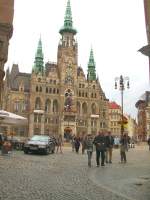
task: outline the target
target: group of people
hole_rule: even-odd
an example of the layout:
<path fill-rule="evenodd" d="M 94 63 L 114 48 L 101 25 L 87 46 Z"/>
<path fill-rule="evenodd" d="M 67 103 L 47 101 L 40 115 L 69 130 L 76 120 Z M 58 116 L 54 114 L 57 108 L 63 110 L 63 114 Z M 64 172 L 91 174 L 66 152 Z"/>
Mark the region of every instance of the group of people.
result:
<path fill-rule="evenodd" d="M 79 153 L 80 144 L 82 144 L 82 154 L 84 153 L 85 149 L 87 150 L 88 160 L 88 166 L 91 167 L 91 163 L 92 155 L 95 148 L 96 152 L 96 161 L 97 167 L 101 166 L 105 166 L 105 163 L 112 163 L 112 155 L 114 144 L 114 137 L 112 136 L 110 131 L 106 133 L 102 132 L 98 132 L 98 133 L 94 138 L 92 134 L 89 134 L 84 137 L 80 139 L 80 137 L 75 137 L 75 135 L 72 139 L 72 151 L 76 150 L 76 153 Z M 126 150 L 128 149 L 128 145 L 129 141 L 127 135 L 125 134 L 121 136 L 119 142 L 120 147 L 120 151 L 121 163 L 125 163 L 127 162 L 126 155 Z"/>

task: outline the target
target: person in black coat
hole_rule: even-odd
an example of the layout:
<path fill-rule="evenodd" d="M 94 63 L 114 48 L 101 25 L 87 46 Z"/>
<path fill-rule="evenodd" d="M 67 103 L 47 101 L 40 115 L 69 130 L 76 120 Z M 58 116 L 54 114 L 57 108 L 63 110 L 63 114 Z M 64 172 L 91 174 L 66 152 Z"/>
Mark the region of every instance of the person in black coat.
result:
<path fill-rule="evenodd" d="M 105 157 L 106 145 L 106 141 L 105 136 L 103 132 L 99 132 L 98 134 L 94 139 L 93 143 L 95 144 L 96 148 L 96 157 L 97 167 L 99 167 L 100 163 L 100 156 L 101 158 L 101 166 L 104 166 Z"/>
<path fill-rule="evenodd" d="M 75 137 L 74 141 L 75 149 L 76 153 L 79 153 L 80 143 L 80 138 L 79 137 Z"/>
<path fill-rule="evenodd" d="M 149 152 L 150 150 L 150 135 L 147 141 L 149 148 Z"/>
<path fill-rule="evenodd" d="M 112 136 L 110 131 L 109 131 L 107 136 L 106 137 L 106 163 L 109 163 L 107 162 L 112 163 L 112 154 L 114 142 L 114 140 L 113 136 Z"/>

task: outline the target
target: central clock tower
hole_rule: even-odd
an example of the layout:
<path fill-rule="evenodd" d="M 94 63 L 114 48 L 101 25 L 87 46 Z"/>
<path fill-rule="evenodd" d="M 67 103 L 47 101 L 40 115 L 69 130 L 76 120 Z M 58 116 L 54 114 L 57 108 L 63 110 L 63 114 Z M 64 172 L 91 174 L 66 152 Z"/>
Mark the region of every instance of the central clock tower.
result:
<path fill-rule="evenodd" d="M 61 124 L 61 127 L 64 127 L 65 130 L 65 121 L 64 119 L 67 118 L 67 122 L 69 122 L 70 118 L 70 117 L 74 117 L 70 120 L 73 122 L 74 121 L 75 122 L 75 114 L 74 114 L 76 110 L 76 99 L 77 93 L 76 89 L 77 83 L 77 69 L 78 63 L 77 59 L 78 53 L 78 46 L 76 41 L 75 36 L 77 32 L 73 27 L 72 15 L 70 3 L 70 0 L 68 0 L 65 14 L 64 23 L 63 27 L 61 28 L 59 32 L 61 36 L 58 47 L 57 63 L 58 67 L 58 71 L 60 83 L 60 95 L 61 103 L 60 107 L 61 115 L 61 120 L 64 124 Z M 66 102 L 70 102 L 66 100 L 66 98 L 71 99 L 71 105 L 66 105 Z M 71 112 L 74 116 L 70 116 Z M 64 133 L 64 130 L 60 131 Z M 69 108 L 69 110 L 66 109 Z"/>

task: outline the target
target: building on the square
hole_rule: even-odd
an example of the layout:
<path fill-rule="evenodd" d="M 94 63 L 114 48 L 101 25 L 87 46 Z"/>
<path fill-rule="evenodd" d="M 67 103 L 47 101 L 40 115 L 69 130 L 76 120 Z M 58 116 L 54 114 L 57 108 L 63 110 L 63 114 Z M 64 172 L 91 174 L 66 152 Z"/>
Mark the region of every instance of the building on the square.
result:
<path fill-rule="evenodd" d="M 138 110 L 138 114 L 137 118 L 138 122 L 138 138 L 143 141 L 145 141 L 150 134 L 150 91 L 146 91 L 140 98 L 136 103 L 135 105 Z"/>
<path fill-rule="evenodd" d="M 137 124 L 136 119 L 133 118 L 129 115 L 125 115 L 125 116 L 127 120 L 127 124 L 125 125 L 128 135 L 130 138 L 135 138 L 136 140 L 138 136 L 137 133 Z"/>
<path fill-rule="evenodd" d="M 149 60 L 149 85 L 150 83 L 150 0 L 144 0 L 143 3 L 144 1 L 144 6 L 145 22 L 146 30 L 147 38 L 147 42 L 148 44 L 142 47 L 139 51 L 143 54 L 147 56 L 148 56 Z"/>
<path fill-rule="evenodd" d="M 81 66 L 78 66 L 78 45 L 75 36 L 77 32 L 73 25 L 70 1 L 68 0 L 63 27 L 59 31 L 61 37 L 58 45 L 57 58 L 57 63 L 51 62 L 44 63 L 44 54 L 42 48 L 42 42 L 40 37 L 33 67 L 31 74 L 21 73 L 18 65 L 13 65 L 11 71 L 7 70 L 5 84 L 5 94 L 3 104 L 5 109 L 28 118 L 29 122 L 29 126 L 24 129 L 19 130 L 19 128 L 15 131 L 17 135 L 31 136 L 35 134 L 46 134 L 50 135 L 61 134 L 67 138 L 72 134 L 80 135 L 89 133 L 96 134 L 99 130 L 108 131 L 108 101 L 101 87 L 99 80 L 96 75 L 96 70 L 93 52 L 91 48 L 87 72 L 87 78 Z"/>
<path fill-rule="evenodd" d="M 12 35 L 13 29 L 13 24 L 12 26 L 14 11 L 14 0 L 0 0 L 0 110 L 2 107 L 2 103 L 3 85 L 3 79 L 5 74 L 4 69 L 4 64 L 6 63 L 8 55 L 8 51 L 9 41 Z"/>
<path fill-rule="evenodd" d="M 122 115 L 121 106 L 117 104 L 117 103 L 113 101 L 114 102 L 110 102 L 109 105 L 109 127 L 111 132 L 113 136 L 120 136 L 121 132 L 121 122 L 120 124 L 122 117 Z"/>

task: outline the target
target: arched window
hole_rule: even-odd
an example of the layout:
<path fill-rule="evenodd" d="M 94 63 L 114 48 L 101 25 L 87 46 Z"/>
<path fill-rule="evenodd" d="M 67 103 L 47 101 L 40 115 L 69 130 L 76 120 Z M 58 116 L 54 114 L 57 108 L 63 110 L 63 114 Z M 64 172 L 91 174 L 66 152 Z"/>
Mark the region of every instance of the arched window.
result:
<path fill-rule="evenodd" d="M 82 97 L 84 97 L 84 92 L 82 92 Z"/>
<path fill-rule="evenodd" d="M 36 92 L 38 92 L 38 86 L 36 86 Z"/>
<path fill-rule="evenodd" d="M 40 97 L 37 97 L 35 103 L 35 109 L 37 109 L 37 110 L 41 109 L 41 102 Z"/>
<path fill-rule="evenodd" d="M 53 112 L 58 112 L 58 102 L 59 101 L 55 100 L 53 102 Z"/>
<path fill-rule="evenodd" d="M 79 90 L 79 97 L 81 97 L 81 92 Z"/>
<path fill-rule="evenodd" d="M 49 93 L 52 93 L 52 88 L 49 88 Z"/>
<path fill-rule="evenodd" d="M 87 114 L 87 104 L 84 102 L 82 105 L 82 110 L 83 114 Z"/>
<path fill-rule="evenodd" d="M 42 87 L 40 85 L 40 92 L 42 92 Z"/>
<path fill-rule="evenodd" d="M 53 93 L 55 94 L 55 90 L 56 91 L 54 87 L 53 89 Z"/>
<path fill-rule="evenodd" d="M 94 102 L 91 107 L 91 110 L 92 114 L 96 114 L 96 106 Z"/>
<path fill-rule="evenodd" d="M 46 87 L 46 93 L 48 93 L 48 87 Z"/>
<path fill-rule="evenodd" d="M 80 109 L 81 105 L 80 107 L 80 102 L 77 102 L 77 113 L 80 114 Z"/>
<path fill-rule="evenodd" d="M 51 104 L 51 103 L 49 99 L 47 99 L 45 105 L 45 112 L 50 112 Z"/>

